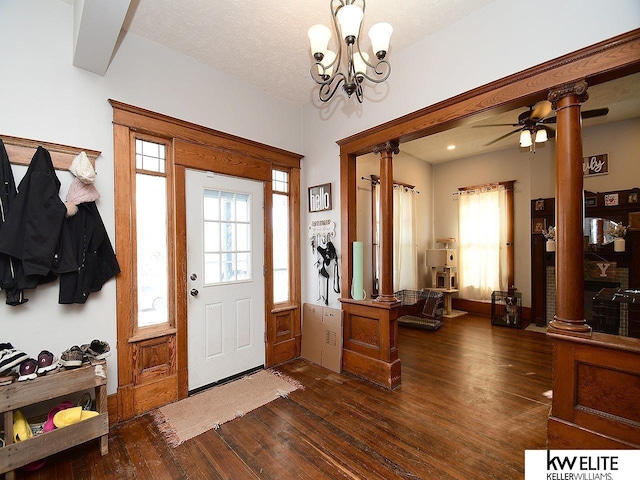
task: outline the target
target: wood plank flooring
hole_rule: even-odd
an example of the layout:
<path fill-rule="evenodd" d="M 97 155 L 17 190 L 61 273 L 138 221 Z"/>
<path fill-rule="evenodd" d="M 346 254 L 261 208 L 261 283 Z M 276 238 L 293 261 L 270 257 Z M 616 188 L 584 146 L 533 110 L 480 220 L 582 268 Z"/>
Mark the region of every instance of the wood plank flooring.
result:
<path fill-rule="evenodd" d="M 524 449 L 545 449 L 547 419 L 551 402 L 544 394 L 551 389 L 551 342 L 544 334 L 501 327 L 492 327 L 488 318 L 468 315 L 448 320 L 440 330 L 432 332 L 400 327 L 399 343 L 402 366 L 402 385 L 392 392 L 345 374 L 337 374 L 299 358 L 277 368 L 306 386 L 269 404 L 173 448 L 167 446 L 148 414 L 112 428 L 109 438 L 109 454 L 101 458 L 96 440 L 49 458 L 45 468 L 35 472 L 18 474 L 17 478 L 34 479 L 355 479 L 524 479 Z"/>

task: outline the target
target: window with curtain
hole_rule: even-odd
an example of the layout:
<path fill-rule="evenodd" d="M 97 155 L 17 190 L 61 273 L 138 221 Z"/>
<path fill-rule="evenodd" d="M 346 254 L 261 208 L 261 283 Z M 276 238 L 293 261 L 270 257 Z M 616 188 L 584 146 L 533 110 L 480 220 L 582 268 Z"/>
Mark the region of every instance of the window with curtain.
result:
<path fill-rule="evenodd" d="M 492 186 L 459 191 L 458 199 L 459 203 L 459 276 L 458 287 L 462 298 L 474 300 L 490 301 L 493 290 L 504 291 L 508 290 L 509 276 L 507 230 L 510 206 L 507 196 L 507 189 L 504 185 Z"/>
<path fill-rule="evenodd" d="M 393 194 L 393 206 L 394 210 L 393 223 L 394 244 L 393 249 L 393 283 L 394 291 L 405 290 L 416 290 L 418 286 L 417 257 L 417 240 L 415 212 L 415 191 L 402 185 L 394 185 Z"/>

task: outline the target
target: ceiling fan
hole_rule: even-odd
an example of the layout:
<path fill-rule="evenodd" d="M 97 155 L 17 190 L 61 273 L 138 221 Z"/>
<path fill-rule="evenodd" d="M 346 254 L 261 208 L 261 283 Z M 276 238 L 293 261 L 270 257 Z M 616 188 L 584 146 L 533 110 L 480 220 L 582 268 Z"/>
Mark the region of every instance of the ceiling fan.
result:
<path fill-rule="evenodd" d="M 535 148 L 535 143 L 543 143 L 555 136 L 555 130 L 547 125 L 556 123 L 556 117 L 547 117 L 552 111 L 551 103 L 545 100 L 532 105 L 518 116 L 518 123 L 510 124 L 498 124 L 476 125 L 472 127 L 482 127 L 505 126 L 517 127 L 516 129 L 489 142 L 484 146 L 489 146 L 517 133 L 520 133 L 520 146 L 534 150 Z M 607 115 L 609 111 L 608 107 L 581 112 L 582 119 L 584 119 Z"/>

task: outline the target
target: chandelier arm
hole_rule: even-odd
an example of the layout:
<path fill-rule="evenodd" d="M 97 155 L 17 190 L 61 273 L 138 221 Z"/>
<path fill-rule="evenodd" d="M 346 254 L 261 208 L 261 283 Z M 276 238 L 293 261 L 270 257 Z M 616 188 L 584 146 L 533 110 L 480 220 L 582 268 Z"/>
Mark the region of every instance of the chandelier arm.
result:
<path fill-rule="evenodd" d="M 363 73 L 362 76 L 368 80 L 374 83 L 381 83 L 387 80 L 389 76 L 391 71 L 391 67 L 388 61 L 382 60 L 375 66 L 374 70 L 378 78 L 372 77 L 366 73 Z M 379 71 L 378 68 L 383 64 L 383 69 Z"/>
<path fill-rule="evenodd" d="M 331 100 L 335 94 L 339 86 L 345 81 L 345 77 L 343 73 L 339 72 L 325 82 L 322 83 L 319 89 L 319 99 L 324 102 Z"/>

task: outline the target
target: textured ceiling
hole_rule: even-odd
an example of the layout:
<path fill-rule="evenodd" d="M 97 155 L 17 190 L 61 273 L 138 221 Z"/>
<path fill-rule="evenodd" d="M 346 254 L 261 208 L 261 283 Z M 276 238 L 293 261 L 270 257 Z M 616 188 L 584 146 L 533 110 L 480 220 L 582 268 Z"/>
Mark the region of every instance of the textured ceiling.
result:
<path fill-rule="evenodd" d="M 301 106 L 311 101 L 316 85 L 310 77 L 309 71 L 312 61 L 307 34 L 308 28 L 319 22 L 331 27 L 330 0 L 133 0 L 124 28 L 130 32 L 170 48 L 253 85 L 270 94 Z M 394 26 L 389 55 L 390 60 L 393 64 L 393 53 L 455 22 L 492 2 L 493 0 L 407 0 L 400 1 L 370 0 L 366 4 L 361 49 L 368 49 L 370 45 L 366 33 L 372 24 L 385 20 Z"/>

